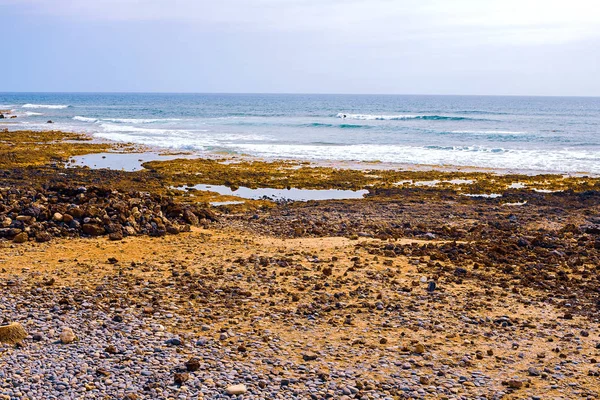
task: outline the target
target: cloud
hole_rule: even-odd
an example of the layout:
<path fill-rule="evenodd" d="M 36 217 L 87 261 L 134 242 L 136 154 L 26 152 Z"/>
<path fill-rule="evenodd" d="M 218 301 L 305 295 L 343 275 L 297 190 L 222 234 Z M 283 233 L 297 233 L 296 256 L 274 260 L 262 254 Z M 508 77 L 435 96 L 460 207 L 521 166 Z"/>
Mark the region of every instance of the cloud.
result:
<path fill-rule="evenodd" d="M 527 45 L 532 44 L 555 44 L 600 36 L 600 6 L 597 0 L 454 0 L 187 0 L 103 0 L 85 1 L 63 0 L 0 0 L 0 3 L 24 13 L 49 16 L 53 18 L 69 18 L 106 21 L 163 21 L 195 24 L 197 29 L 264 32 L 305 32 L 339 40 L 349 40 L 371 44 L 423 40 L 438 40 L 456 45 L 503 44 Z"/>

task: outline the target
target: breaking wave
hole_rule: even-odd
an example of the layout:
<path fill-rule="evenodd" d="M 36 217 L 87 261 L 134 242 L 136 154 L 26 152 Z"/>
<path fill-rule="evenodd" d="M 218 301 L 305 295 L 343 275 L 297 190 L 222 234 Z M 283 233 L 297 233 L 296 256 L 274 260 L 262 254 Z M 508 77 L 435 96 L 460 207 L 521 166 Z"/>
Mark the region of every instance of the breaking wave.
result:
<path fill-rule="evenodd" d="M 394 120 L 450 120 L 454 121 L 467 120 L 477 120 L 479 119 L 457 116 L 428 115 L 408 115 L 404 114 L 398 115 L 383 115 L 361 114 L 352 114 L 338 113 L 337 118 L 345 119 L 358 120 L 389 120 L 387 121 Z"/>
<path fill-rule="evenodd" d="M 22 108 L 41 109 L 65 109 L 71 107 L 68 105 L 58 105 L 38 104 L 26 104 L 22 106 Z"/>
<path fill-rule="evenodd" d="M 182 121 L 178 118 L 151 119 L 129 118 L 95 118 L 79 116 L 76 116 L 72 119 L 83 122 L 90 122 L 94 123 L 102 121 L 107 122 L 119 123 L 140 124 L 160 122 L 177 121 Z"/>

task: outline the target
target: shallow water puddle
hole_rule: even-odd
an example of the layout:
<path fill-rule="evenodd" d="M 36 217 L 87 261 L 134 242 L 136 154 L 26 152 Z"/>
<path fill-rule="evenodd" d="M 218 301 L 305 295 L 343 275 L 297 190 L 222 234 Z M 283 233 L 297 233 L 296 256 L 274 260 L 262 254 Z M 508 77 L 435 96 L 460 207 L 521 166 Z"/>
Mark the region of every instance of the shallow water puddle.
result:
<path fill-rule="evenodd" d="M 287 200 L 298 201 L 321 200 L 361 199 L 369 192 L 366 190 L 357 190 L 359 191 L 331 189 L 326 190 L 312 189 L 300 189 L 296 188 L 286 189 L 261 188 L 253 189 L 246 187 L 240 187 L 235 191 L 228 187 L 223 185 L 212 185 L 198 184 L 200 185 L 178 187 L 175 189 L 184 190 L 195 190 L 215 192 L 220 194 L 239 197 L 256 200 L 266 198 L 274 200 Z"/>
<path fill-rule="evenodd" d="M 401 186 L 407 184 L 418 187 L 421 186 L 425 186 L 434 187 L 442 183 L 446 183 L 454 185 L 469 185 L 474 183 L 474 180 L 468 179 L 462 179 L 457 179 L 448 180 L 440 181 L 442 180 L 420 181 L 404 180 L 396 183 L 393 185 Z"/>
<path fill-rule="evenodd" d="M 502 206 L 522 206 L 527 204 L 527 201 L 523 201 L 521 202 L 503 203 Z"/>
<path fill-rule="evenodd" d="M 214 207 L 222 206 L 235 205 L 243 204 L 246 202 L 244 201 L 222 201 L 220 202 L 210 202 L 209 204 Z"/>
<path fill-rule="evenodd" d="M 497 198 L 502 197 L 502 194 L 494 193 L 490 194 L 462 194 L 462 196 L 464 196 L 476 198 Z"/>
<path fill-rule="evenodd" d="M 524 183 L 518 182 L 514 182 L 508 187 L 511 189 L 522 189 L 527 187 L 528 186 Z"/>
<path fill-rule="evenodd" d="M 112 153 L 106 152 L 72 157 L 66 167 L 88 167 L 91 169 L 105 169 L 129 171 L 133 172 L 144 169 L 142 163 L 153 161 L 164 161 L 182 158 L 192 158 L 193 156 L 186 154 L 166 155 L 154 152 L 134 153 Z"/>

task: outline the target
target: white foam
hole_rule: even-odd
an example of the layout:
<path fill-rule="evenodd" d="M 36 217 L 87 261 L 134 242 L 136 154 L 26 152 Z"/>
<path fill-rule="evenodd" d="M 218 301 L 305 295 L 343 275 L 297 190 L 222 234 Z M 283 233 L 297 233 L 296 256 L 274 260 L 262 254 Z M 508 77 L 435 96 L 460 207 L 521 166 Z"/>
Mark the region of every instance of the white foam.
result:
<path fill-rule="evenodd" d="M 86 122 L 93 122 L 93 123 L 102 121 L 105 122 L 119 123 L 132 124 L 143 124 L 160 122 L 181 121 L 181 119 L 176 118 L 154 119 L 125 118 L 100 118 L 102 119 L 87 117 L 80 116 L 76 116 L 72 118 L 77 121 Z"/>
<path fill-rule="evenodd" d="M 174 121 L 181 121 L 181 119 L 175 118 L 153 119 L 126 118 L 102 118 L 102 121 L 118 123 L 142 124 L 147 123 L 163 122 Z"/>
<path fill-rule="evenodd" d="M 206 131 L 198 131 L 176 130 L 153 128 L 146 128 L 124 125 L 118 125 L 105 123 L 99 125 L 103 131 L 93 133 L 95 136 L 116 141 L 133 143 L 168 148 L 192 150 L 203 150 L 207 147 L 212 146 L 218 146 L 220 142 L 201 134 Z"/>
<path fill-rule="evenodd" d="M 80 116 L 76 116 L 71 119 L 83 122 L 94 122 L 92 123 L 99 121 L 95 118 L 92 118 Z"/>
<path fill-rule="evenodd" d="M 23 113 L 23 115 L 28 116 L 39 116 L 44 115 L 43 113 L 27 111 Z"/>
<path fill-rule="evenodd" d="M 22 108 L 41 109 L 65 109 L 69 107 L 69 105 L 56 105 L 38 104 L 26 104 L 22 106 Z"/>
<path fill-rule="evenodd" d="M 347 119 L 364 120 L 402 120 L 415 119 L 420 117 L 416 115 L 382 115 L 360 114 L 350 114 L 338 113 L 337 118 Z"/>
<path fill-rule="evenodd" d="M 517 131 L 497 130 L 455 130 L 450 133 L 461 134 L 484 135 L 496 134 L 501 135 L 517 135 L 526 134 L 529 132 L 523 131 Z"/>
<path fill-rule="evenodd" d="M 438 165 L 509 169 L 548 172 L 573 172 L 600 173 L 600 151 L 580 150 L 542 150 L 502 149 L 488 148 L 480 146 L 446 147 L 364 144 L 335 146 L 261 143 L 259 144 L 231 144 L 232 148 L 237 151 L 257 156 L 277 158 L 290 158 L 314 160 L 367 161 L 377 161 L 395 163 Z"/>

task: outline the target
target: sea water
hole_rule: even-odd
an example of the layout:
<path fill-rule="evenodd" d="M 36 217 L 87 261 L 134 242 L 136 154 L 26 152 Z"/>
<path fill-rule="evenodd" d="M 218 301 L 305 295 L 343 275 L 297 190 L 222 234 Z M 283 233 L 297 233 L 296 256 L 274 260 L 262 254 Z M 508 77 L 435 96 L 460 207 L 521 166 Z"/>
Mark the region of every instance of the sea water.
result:
<path fill-rule="evenodd" d="M 225 152 L 272 158 L 339 161 L 360 161 L 478 167 L 520 171 L 600 173 L 600 98 L 551 97 L 338 95 L 220 94 L 186 94 L 0 93 L 0 110 L 10 109 L 17 118 L 0 120 L 0 129 L 53 129 L 88 133 L 99 138 L 202 153 L 211 152 Z"/>

